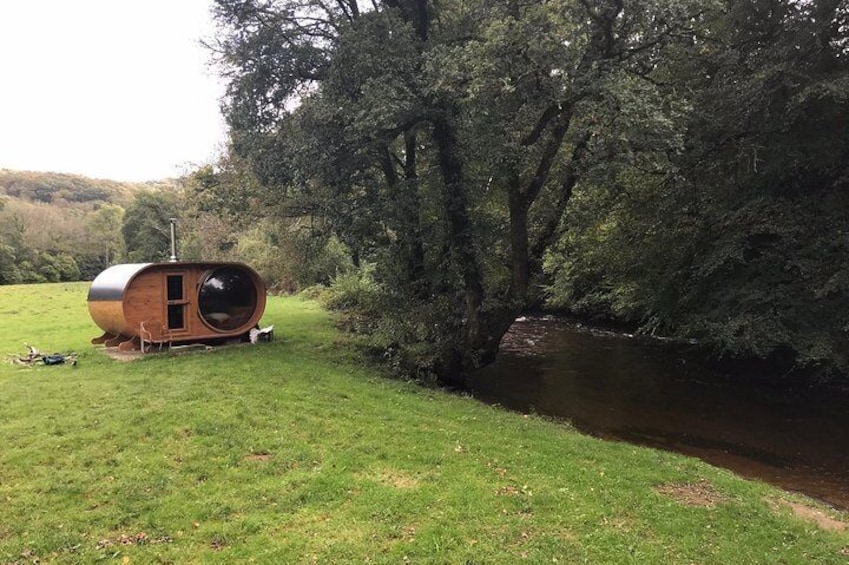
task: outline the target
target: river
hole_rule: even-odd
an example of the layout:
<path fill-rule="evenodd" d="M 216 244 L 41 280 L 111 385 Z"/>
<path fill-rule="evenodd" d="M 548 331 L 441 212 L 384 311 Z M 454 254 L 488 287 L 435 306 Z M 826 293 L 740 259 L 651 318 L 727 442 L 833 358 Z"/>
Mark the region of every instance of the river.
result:
<path fill-rule="evenodd" d="M 757 379 L 734 379 L 718 372 L 690 348 L 651 339 L 589 328 L 573 321 L 550 317 L 531 317 L 518 320 L 504 339 L 498 361 L 471 376 L 470 387 L 474 395 L 484 401 L 526 413 L 532 412 L 569 420 L 577 429 L 595 436 L 676 451 L 730 469 L 743 476 L 760 479 L 788 490 L 801 492 L 840 509 L 849 509 L 849 395 L 821 389 L 767 386 Z"/>

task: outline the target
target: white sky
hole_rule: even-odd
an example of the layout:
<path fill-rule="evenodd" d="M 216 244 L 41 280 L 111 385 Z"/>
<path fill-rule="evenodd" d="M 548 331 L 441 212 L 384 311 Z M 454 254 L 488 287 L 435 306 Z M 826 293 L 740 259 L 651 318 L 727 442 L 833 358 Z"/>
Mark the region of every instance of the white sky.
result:
<path fill-rule="evenodd" d="M 138 181 L 177 176 L 195 165 L 214 161 L 227 136 L 218 106 L 223 87 L 210 64 L 210 55 L 198 40 L 212 36 L 213 28 L 209 14 L 210 0 L 0 0 L 0 168 L 75 173 L 97 178 Z"/>

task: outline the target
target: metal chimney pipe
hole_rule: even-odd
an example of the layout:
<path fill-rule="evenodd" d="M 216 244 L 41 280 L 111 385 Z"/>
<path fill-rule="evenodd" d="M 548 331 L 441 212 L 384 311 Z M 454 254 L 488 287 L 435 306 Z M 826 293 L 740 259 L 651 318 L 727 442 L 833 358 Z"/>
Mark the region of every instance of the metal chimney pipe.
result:
<path fill-rule="evenodd" d="M 178 262 L 177 251 L 177 237 L 176 226 L 177 218 L 170 218 L 170 229 L 171 247 L 171 251 L 170 262 Z"/>

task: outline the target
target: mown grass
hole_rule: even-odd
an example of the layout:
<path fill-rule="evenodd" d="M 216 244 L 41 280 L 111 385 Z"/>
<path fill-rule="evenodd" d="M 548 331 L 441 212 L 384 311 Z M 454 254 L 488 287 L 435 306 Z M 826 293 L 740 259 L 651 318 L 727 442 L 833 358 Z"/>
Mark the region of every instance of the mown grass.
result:
<path fill-rule="evenodd" d="M 269 345 L 227 347 L 208 353 L 154 356 L 127 363 L 112 361 L 87 342 L 99 333 L 87 315 L 84 284 L 0 287 L 0 353 L 24 353 L 24 340 L 45 351 L 80 352 L 78 366 L 21 368 L 5 363 L 0 366 L 0 563 L 89 563 L 108 560 L 124 563 L 646 563 L 846 563 L 849 559 L 849 533 L 822 530 L 773 502 L 789 495 L 683 456 L 585 437 L 563 424 L 501 411 L 470 399 L 379 377 L 379 371 L 360 362 L 317 304 L 293 298 L 270 298 L 264 323 L 275 323 L 277 340 Z M 710 486 L 712 505 L 688 505 L 657 489 L 669 484 Z"/>

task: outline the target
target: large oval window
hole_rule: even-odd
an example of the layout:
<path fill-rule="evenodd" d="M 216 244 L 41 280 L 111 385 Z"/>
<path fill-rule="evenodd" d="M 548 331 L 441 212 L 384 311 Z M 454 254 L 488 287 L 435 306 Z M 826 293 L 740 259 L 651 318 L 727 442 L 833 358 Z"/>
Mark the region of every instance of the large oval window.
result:
<path fill-rule="evenodd" d="M 214 270 L 204 279 L 201 285 L 199 295 L 199 309 L 202 319 L 212 328 L 222 331 L 232 331 L 240 328 L 250 321 L 256 310 L 257 302 L 256 288 L 251 277 L 243 270 L 232 267 L 223 267 Z"/>

